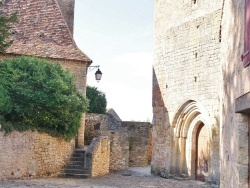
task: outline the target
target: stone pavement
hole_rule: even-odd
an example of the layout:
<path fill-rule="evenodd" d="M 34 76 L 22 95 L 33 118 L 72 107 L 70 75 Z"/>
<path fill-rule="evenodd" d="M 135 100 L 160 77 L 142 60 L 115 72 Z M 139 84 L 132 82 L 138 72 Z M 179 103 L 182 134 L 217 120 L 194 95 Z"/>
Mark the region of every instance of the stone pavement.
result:
<path fill-rule="evenodd" d="M 149 172 L 150 168 L 129 168 L 128 170 L 124 170 L 111 173 L 105 176 L 93 178 L 85 179 L 76 179 L 50 178 L 36 179 L 16 180 L 0 181 L 0 188 L 23 188 L 27 187 L 32 188 L 70 188 L 68 187 L 77 188 L 206 188 L 210 187 L 202 182 L 190 180 L 180 181 L 175 180 L 171 179 L 166 179 L 151 175 Z"/>

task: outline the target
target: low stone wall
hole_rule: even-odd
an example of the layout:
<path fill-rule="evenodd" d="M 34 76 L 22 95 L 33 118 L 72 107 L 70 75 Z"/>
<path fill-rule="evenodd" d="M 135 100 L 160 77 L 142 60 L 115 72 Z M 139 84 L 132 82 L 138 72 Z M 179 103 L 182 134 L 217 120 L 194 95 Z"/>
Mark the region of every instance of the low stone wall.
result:
<path fill-rule="evenodd" d="M 94 177 L 104 175 L 109 173 L 110 155 L 110 143 L 109 138 L 104 136 L 99 136 L 101 137 L 96 137 L 88 148 L 86 154 L 86 160 L 85 167 L 91 171 L 91 176 Z"/>
<path fill-rule="evenodd" d="M 54 176 L 58 175 L 60 171 L 69 159 L 73 152 L 75 143 L 72 141 L 68 142 L 61 138 L 53 137 L 45 133 L 40 133 L 31 131 L 21 132 L 14 131 L 14 132 L 7 134 L 0 132 L 0 180 L 6 179 L 10 179 L 32 177 Z"/>
<path fill-rule="evenodd" d="M 147 122 L 130 122 L 126 121 L 128 122 L 122 122 L 122 127 L 126 128 L 127 131 L 129 136 L 129 165 L 130 167 L 135 166 L 148 166 L 150 161 L 149 156 L 149 151 L 151 143 L 150 142 L 150 130 L 151 124 Z"/>
<path fill-rule="evenodd" d="M 129 141 L 127 132 L 121 131 L 111 131 L 107 133 L 110 139 L 110 170 L 118 170 L 125 169 L 129 167 Z"/>
<path fill-rule="evenodd" d="M 151 124 L 146 122 L 123 122 L 111 114 L 107 113 L 108 114 L 87 114 L 85 124 L 85 144 L 87 145 L 91 142 L 94 137 L 103 136 L 108 136 L 110 140 L 110 170 L 116 170 L 125 169 L 131 166 L 146 166 L 150 164 L 151 160 L 152 151 L 151 146 L 152 139 L 151 134 Z"/>

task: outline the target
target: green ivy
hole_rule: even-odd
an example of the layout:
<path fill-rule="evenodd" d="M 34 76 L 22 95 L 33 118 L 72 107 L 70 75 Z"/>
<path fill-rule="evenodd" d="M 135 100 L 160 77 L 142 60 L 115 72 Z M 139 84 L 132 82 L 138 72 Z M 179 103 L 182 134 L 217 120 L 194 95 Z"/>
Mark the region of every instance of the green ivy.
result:
<path fill-rule="evenodd" d="M 21 57 L 17 58 L 3 60 L 0 64 L 0 122 L 2 125 L 2 129 L 8 132 L 15 130 L 33 130 L 44 131 L 54 135 L 62 136 L 66 139 L 72 139 L 77 134 L 80 124 L 80 120 L 82 113 L 86 111 L 88 106 L 86 98 L 78 92 L 74 83 L 73 75 L 69 72 L 64 70 L 59 64 L 51 63 L 41 59 L 28 57 Z"/>

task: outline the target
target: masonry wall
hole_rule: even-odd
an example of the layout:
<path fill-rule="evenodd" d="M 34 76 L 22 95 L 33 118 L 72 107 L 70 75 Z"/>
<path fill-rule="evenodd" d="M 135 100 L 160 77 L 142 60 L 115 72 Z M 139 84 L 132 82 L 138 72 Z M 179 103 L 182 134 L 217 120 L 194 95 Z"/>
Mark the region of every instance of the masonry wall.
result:
<path fill-rule="evenodd" d="M 146 166 L 150 163 L 151 159 L 151 152 L 150 147 L 151 142 L 150 137 L 151 131 L 151 127 L 150 123 L 140 122 L 123 122 L 115 118 L 110 114 L 87 114 L 86 118 L 85 137 L 85 142 L 90 144 L 93 139 L 98 136 L 108 136 L 110 140 L 110 170 L 116 170 L 125 169 L 131 166 Z"/>
<path fill-rule="evenodd" d="M 122 122 L 122 127 L 126 128 L 128 130 L 129 146 L 129 166 L 147 166 L 151 163 L 148 162 L 150 161 L 149 156 L 150 150 L 149 152 L 150 142 L 150 134 L 151 134 L 150 130 L 151 124 L 146 122 L 131 122 L 125 121 L 127 122 Z"/>
<path fill-rule="evenodd" d="M 170 174 L 186 173 L 192 177 L 191 171 L 189 172 L 188 165 L 181 161 L 182 154 L 175 155 L 178 151 L 178 144 L 186 141 L 188 138 L 182 135 L 176 133 L 177 129 L 183 130 L 177 127 L 177 122 L 173 120 L 178 114 L 182 106 L 187 102 L 191 101 L 196 102 L 198 106 L 202 106 L 202 112 L 198 112 L 206 118 L 206 125 L 210 133 L 210 139 L 212 144 L 211 153 L 216 154 L 210 158 L 216 159 L 210 161 L 210 167 L 209 178 L 213 180 L 215 184 L 219 184 L 219 154 L 218 143 L 213 145 L 213 138 L 217 143 L 219 138 L 219 133 L 212 130 L 214 125 L 219 130 L 219 121 L 220 115 L 220 96 L 221 89 L 220 84 L 222 79 L 221 70 L 221 54 L 220 29 L 222 9 L 222 0 L 215 1 L 203 0 L 193 1 L 189 0 L 179 1 L 155 0 L 154 33 L 154 54 L 153 77 L 153 112 L 154 116 L 153 135 L 153 147 L 152 170 L 154 173 L 166 177 Z M 185 150 L 180 148 L 179 150 Z"/>
<path fill-rule="evenodd" d="M 0 169 L 0 180 L 7 179 L 34 177 L 54 176 L 58 175 L 60 171 L 69 159 L 74 149 L 74 141 L 68 142 L 61 138 L 56 138 L 44 133 L 39 133 L 34 131 L 18 132 L 14 131 L 14 132 L 7 134 L 0 132 Z"/>
<path fill-rule="evenodd" d="M 100 136 L 95 138 L 88 148 L 86 152 L 86 167 L 89 169 L 91 169 L 91 176 L 93 177 L 105 175 L 109 173 L 110 155 L 110 143 L 109 138 L 104 136 Z"/>
<path fill-rule="evenodd" d="M 223 81 L 222 112 L 221 143 L 220 141 L 221 149 L 221 175 L 220 188 L 248 188 L 248 177 L 249 171 L 248 166 L 249 160 L 248 149 L 249 129 L 248 131 L 249 113 L 245 112 L 245 113 L 238 111 L 247 110 L 249 107 L 250 102 L 249 98 L 250 84 L 250 67 L 243 68 L 243 63 L 241 60 L 241 56 L 244 52 L 244 44 L 245 0 L 230 0 L 225 2 L 222 23 L 222 61 Z"/>

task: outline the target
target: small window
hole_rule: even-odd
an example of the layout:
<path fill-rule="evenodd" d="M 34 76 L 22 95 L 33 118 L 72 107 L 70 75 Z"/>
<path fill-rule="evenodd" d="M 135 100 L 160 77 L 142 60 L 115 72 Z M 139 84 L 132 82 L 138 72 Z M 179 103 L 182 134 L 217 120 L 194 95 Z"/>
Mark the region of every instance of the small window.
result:
<path fill-rule="evenodd" d="M 94 130 L 100 130 L 100 125 L 102 124 L 98 123 L 94 125 Z"/>

